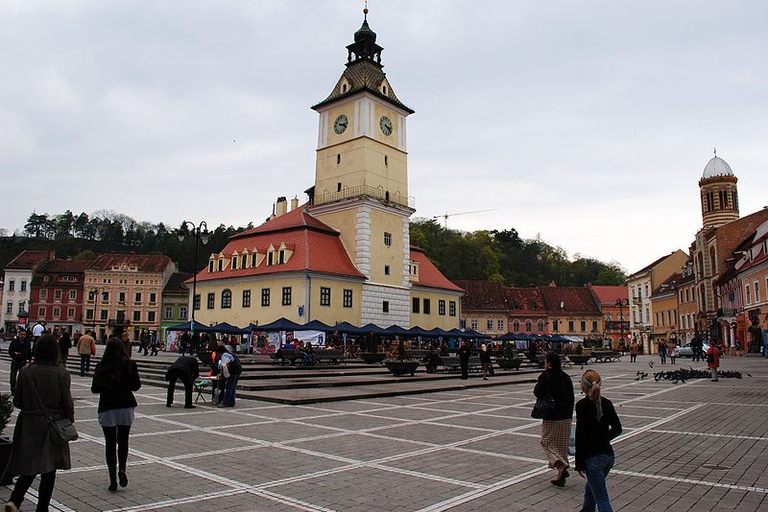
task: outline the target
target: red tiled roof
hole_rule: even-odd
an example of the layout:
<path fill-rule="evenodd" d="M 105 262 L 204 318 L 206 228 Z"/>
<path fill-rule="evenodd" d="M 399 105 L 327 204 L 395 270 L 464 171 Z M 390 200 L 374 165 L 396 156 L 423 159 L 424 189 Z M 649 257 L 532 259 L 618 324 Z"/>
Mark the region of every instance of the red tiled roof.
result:
<path fill-rule="evenodd" d="M 410 260 L 419 264 L 419 281 L 413 285 L 461 292 L 465 292 L 462 288 L 453 283 L 445 277 L 429 259 L 421 248 L 414 246 L 410 246 Z"/>
<path fill-rule="evenodd" d="M 54 273 L 82 273 L 95 261 L 90 259 L 88 260 L 55 259 L 47 262 L 41 266 L 38 270 L 39 273 L 47 272 Z"/>
<path fill-rule="evenodd" d="M 301 228 L 313 229 L 330 233 L 337 233 L 334 229 L 306 212 L 306 204 L 273 219 L 267 221 L 259 226 L 232 236 L 230 240 L 247 237 L 257 234 L 270 233 Z"/>
<path fill-rule="evenodd" d="M 338 232 L 306 212 L 303 206 L 247 231 L 233 236 L 220 254 L 230 259 L 236 250 L 239 255 L 246 251 L 251 254 L 255 250 L 262 254 L 266 254 L 270 246 L 278 249 L 283 243 L 294 252 L 283 264 L 267 265 L 263 262 L 255 267 L 240 268 L 233 270 L 228 266 L 225 270 L 209 273 L 206 267 L 197 274 L 197 281 L 205 281 L 255 275 L 268 275 L 287 272 L 308 271 L 361 278 L 365 277 L 353 264 L 343 246 Z"/>
<path fill-rule="evenodd" d="M 600 310 L 591 292 L 585 287 L 564 287 L 551 286 L 547 287 L 538 287 L 540 293 L 547 311 L 554 313 L 560 312 L 567 313 L 589 313 L 600 314 Z"/>
<path fill-rule="evenodd" d="M 727 267 L 726 260 L 732 257 L 733 253 L 739 245 L 743 243 L 750 235 L 754 234 L 758 227 L 768 219 L 768 209 L 763 209 L 747 216 L 731 222 L 717 228 L 715 234 L 717 238 L 717 244 L 718 268 L 723 269 Z"/>
<path fill-rule="evenodd" d="M 545 307 L 539 289 L 534 287 L 510 287 L 505 290 L 505 295 L 511 311 L 522 312 L 530 312 L 535 311 L 544 312 Z"/>
<path fill-rule="evenodd" d="M 93 263 L 88 270 L 102 271 L 106 270 L 110 270 L 115 267 L 119 267 L 124 264 L 131 267 L 136 267 L 141 272 L 149 272 L 162 273 L 171 262 L 170 257 L 163 255 L 155 255 L 121 254 L 111 253 L 98 255 Z"/>
<path fill-rule="evenodd" d="M 193 274 L 185 272 L 176 272 L 171 275 L 163 290 L 163 294 L 188 295 L 188 287 L 183 283 L 187 280 L 192 278 Z"/>
<path fill-rule="evenodd" d="M 502 283 L 491 281 L 465 280 L 458 280 L 453 283 L 467 292 L 461 299 L 462 311 L 507 311 L 507 306 L 505 303 L 505 290 Z"/>
<path fill-rule="evenodd" d="M 35 251 L 25 250 L 12 260 L 8 264 L 5 268 L 8 269 L 32 269 L 42 262 L 49 258 L 49 251 Z M 51 256 L 53 256 L 53 252 L 51 252 Z"/>
<path fill-rule="evenodd" d="M 619 299 L 628 299 L 628 287 L 625 286 L 588 285 L 594 292 L 598 300 L 602 304 L 614 305 Z"/>

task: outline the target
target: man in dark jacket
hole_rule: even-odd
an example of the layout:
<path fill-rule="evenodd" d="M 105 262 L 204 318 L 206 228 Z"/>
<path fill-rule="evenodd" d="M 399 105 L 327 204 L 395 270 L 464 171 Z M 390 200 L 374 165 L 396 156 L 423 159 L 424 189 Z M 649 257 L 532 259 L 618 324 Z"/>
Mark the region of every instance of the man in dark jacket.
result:
<path fill-rule="evenodd" d="M 17 376 L 20 369 L 26 366 L 31 361 L 31 345 L 25 329 L 20 329 L 17 334 L 16 338 L 10 343 L 8 350 L 11 358 L 10 379 L 10 390 L 11 394 L 15 394 Z"/>
<path fill-rule="evenodd" d="M 174 363 L 170 365 L 166 373 L 165 379 L 169 382 L 167 396 L 166 406 L 171 408 L 175 391 L 176 381 L 181 379 L 185 388 L 185 408 L 195 408 L 192 402 L 192 397 L 195 378 L 196 380 L 199 375 L 199 365 L 196 358 L 188 356 L 180 356 Z"/>
<path fill-rule="evenodd" d="M 460 348 L 458 349 L 458 353 L 461 371 L 461 380 L 468 380 L 468 368 L 471 351 L 467 345 L 466 340 L 461 340 Z"/>

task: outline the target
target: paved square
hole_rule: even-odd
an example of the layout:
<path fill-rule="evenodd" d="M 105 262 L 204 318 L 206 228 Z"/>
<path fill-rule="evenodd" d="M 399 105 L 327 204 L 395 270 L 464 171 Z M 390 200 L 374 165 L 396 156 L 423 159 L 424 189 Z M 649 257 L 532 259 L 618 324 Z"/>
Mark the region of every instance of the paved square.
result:
<path fill-rule="evenodd" d="M 132 431 L 128 488 L 109 493 L 101 431 L 96 420 L 97 398 L 90 393 L 90 379 L 72 375 L 80 440 L 72 443 L 73 470 L 58 473 L 52 511 L 297 511 L 380 511 L 579 510 L 584 481 L 574 475 L 563 490 L 553 487 L 539 443 L 539 422 L 528 417 L 533 404 L 531 384 L 508 385 L 428 394 L 290 406 L 241 399 L 235 409 L 219 409 L 204 404 L 193 410 L 164 407 L 165 389 L 145 385 L 136 396 L 140 404 Z M 696 380 L 680 383 L 654 381 L 652 373 L 671 366 L 649 368 L 647 356 L 635 364 L 624 362 L 589 365 L 603 374 L 604 395 L 614 401 L 626 431 L 615 443 L 616 465 L 607 482 L 616 511 L 692 511 L 723 510 L 756 511 L 768 508 L 768 360 L 759 358 L 723 358 L 723 368 L 743 371 L 744 379 Z M 0 390 L 7 391 L 8 361 L 0 361 Z M 36 495 L 31 490 L 24 508 L 30 511 Z M 648 378 L 636 381 L 638 368 L 649 372 Z M 0 490 L 3 502 L 9 497 L 10 486 Z M 582 371 L 577 367 L 565 370 L 575 377 Z M 691 366 L 685 359 L 675 367 Z"/>

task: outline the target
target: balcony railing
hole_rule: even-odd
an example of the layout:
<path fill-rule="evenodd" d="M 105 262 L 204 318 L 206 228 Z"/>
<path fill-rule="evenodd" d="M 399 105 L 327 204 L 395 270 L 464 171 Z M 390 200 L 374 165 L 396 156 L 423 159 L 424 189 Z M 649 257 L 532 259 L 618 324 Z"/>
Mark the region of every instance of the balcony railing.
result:
<path fill-rule="evenodd" d="M 359 185 L 361 186 L 349 187 L 337 192 L 325 192 L 314 197 L 314 205 L 329 203 L 360 196 L 367 196 L 381 201 L 393 203 L 408 207 L 415 208 L 415 199 L 412 197 L 405 197 L 398 192 L 392 193 L 386 191 L 381 187 L 374 187 L 367 185 Z"/>

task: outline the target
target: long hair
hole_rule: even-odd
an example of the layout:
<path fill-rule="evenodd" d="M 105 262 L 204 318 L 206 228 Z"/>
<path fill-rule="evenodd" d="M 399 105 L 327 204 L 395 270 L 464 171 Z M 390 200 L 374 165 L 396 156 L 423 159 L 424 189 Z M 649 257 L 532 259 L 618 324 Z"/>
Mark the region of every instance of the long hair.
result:
<path fill-rule="evenodd" d="M 106 377 L 113 383 L 117 383 L 121 377 L 123 370 L 126 366 L 130 367 L 128 364 L 129 358 L 126 352 L 125 344 L 119 338 L 111 338 L 108 341 L 101 359 L 94 372 L 94 378 L 98 375 Z"/>
<path fill-rule="evenodd" d="M 599 373 L 596 371 L 591 369 L 584 372 L 580 382 L 582 391 L 585 393 L 590 401 L 594 402 L 597 409 L 597 418 L 598 422 L 602 418 L 601 395 L 600 389 L 601 379 Z"/>
<path fill-rule="evenodd" d="M 34 362 L 38 364 L 55 365 L 60 364 L 60 358 L 61 358 L 59 346 L 57 340 L 53 335 L 47 334 L 39 338 L 35 344 L 33 352 L 34 358 Z"/>

